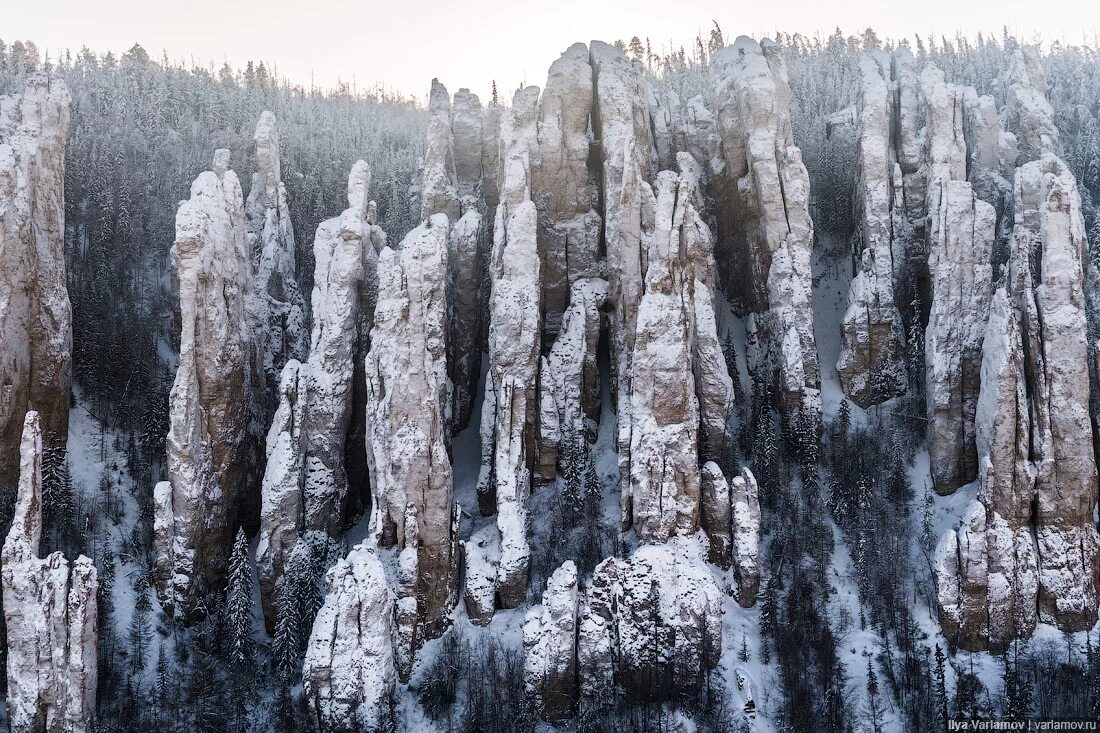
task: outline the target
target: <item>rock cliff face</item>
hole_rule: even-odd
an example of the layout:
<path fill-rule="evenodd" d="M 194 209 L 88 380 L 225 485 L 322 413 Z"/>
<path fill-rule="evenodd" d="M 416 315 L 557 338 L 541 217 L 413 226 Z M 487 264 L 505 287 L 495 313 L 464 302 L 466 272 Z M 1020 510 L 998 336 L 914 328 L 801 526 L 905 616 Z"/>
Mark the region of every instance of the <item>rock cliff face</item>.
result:
<path fill-rule="evenodd" d="M 1064 164 L 1050 153 L 1017 169 L 1015 181 L 1013 245 L 1007 285 L 995 294 L 983 349 L 982 382 L 976 419 L 981 488 L 979 499 L 971 504 L 961 530 L 947 533 L 938 547 L 936 560 L 941 624 L 966 649 L 1002 649 L 1015 637 L 1028 635 L 1038 619 L 1068 631 L 1090 628 L 1097 619 L 1097 590 L 1100 585 L 1100 543 L 1092 520 L 1097 500 L 1093 437 L 1088 411 L 1088 353 L 1083 294 L 1083 266 L 1086 244 L 1076 183 Z"/>
<path fill-rule="evenodd" d="M 35 73 L 28 80 L 23 94 L 12 97 L 0 96 L 0 352 L 4 355 L 0 363 L 0 492 L 13 493 L 19 476 L 19 445 L 25 412 L 37 410 L 48 442 L 66 439 L 71 386 L 72 316 L 67 290 L 64 251 L 64 198 L 65 152 L 70 123 L 70 95 L 63 81 Z"/>
<path fill-rule="evenodd" d="M 576 565 L 568 560 L 551 575 L 541 605 L 527 611 L 523 628 L 525 690 L 531 695 L 544 719 L 551 722 L 565 720 L 573 715 L 577 697 L 577 656 L 576 651 L 578 616 L 578 579 Z"/>
<path fill-rule="evenodd" d="M 568 306 L 562 319 L 559 333 L 543 362 L 540 374 L 540 412 L 553 414 L 540 421 L 538 470 L 543 480 L 551 480 L 556 472 L 556 460 L 567 441 L 593 440 L 600 409 L 600 389 L 597 359 L 601 321 L 601 310 L 607 299 L 607 282 L 597 278 L 583 278 L 572 282 Z"/>
<path fill-rule="evenodd" d="M 360 544 L 327 572 L 325 579 L 325 601 L 315 620 L 306 650 L 303 672 L 304 696 L 312 718 L 324 730 L 384 730 L 392 719 L 394 702 L 392 698 L 397 677 L 395 657 L 394 598 L 381 561 L 373 549 Z"/>
<path fill-rule="evenodd" d="M 902 225 L 905 193 L 903 168 L 897 162 L 900 157 L 892 144 L 893 98 L 888 80 L 889 72 L 876 57 L 864 56 L 861 60 L 861 90 L 858 106 L 858 176 L 855 211 L 860 259 L 849 292 L 848 304 L 842 327 L 843 345 L 837 367 L 846 394 L 856 403 L 865 407 L 903 393 L 907 385 L 905 362 L 905 332 L 895 293 L 895 274 L 903 265 L 894 259 L 907 257 L 907 229 Z M 911 101 L 906 94 L 897 116 L 917 113 L 904 108 Z M 906 165 L 917 173 L 914 160 Z"/>
<path fill-rule="evenodd" d="M 67 733 L 86 730 L 94 715 L 97 683 L 97 574 L 91 559 L 81 555 L 70 565 L 60 551 L 39 559 L 38 555 L 42 524 L 42 428 L 40 416 L 34 411 L 26 413 L 20 447 L 20 477 L 14 518 L 2 550 L 3 605 L 7 647 L 7 705 L 9 728 L 14 733 Z"/>
<path fill-rule="evenodd" d="M 732 568 L 731 588 L 740 606 L 748 608 L 755 604 L 760 578 L 758 562 L 760 526 L 761 521 L 758 485 L 752 473 L 746 467 L 728 483 L 717 464 L 709 462 L 702 467 L 702 526 L 710 543 L 708 559 L 723 568 Z"/>
<path fill-rule="evenodd" d="M 246 204 L 246 225 L 252 258 L 258 262 L 255 281 L 258 313 L 263 351 L 262 365 L 266 383 L 268 402 L 274 405 L 278 398 L 277 391 L 283 366 L 290 359 L 304 360 L 307 356 L 309 338 L 304 299 L 297 281 L 296 248 L 285 188 L 282 182 L 276 119 L 273 113 L 266 111 L 261 114 L 255 133 L 257 171 L 253 174 L 251 188 Z"/>
<path fill-rule="evenodd" d="M 445 214 L 451 227 L 449 259 L 447 359 L 449 376 L 453 385 L 453 427 L 457 432 L 468 423 L 480 374 L 482 321 L 481 286 L 483 278 L 483 261 L 482 252 L 486 231 L 483 227 L 483 216 L 486 204 L 483 198 L 483 167 L 488 164 L 483 149 L 486 144 L 482 110 L 478 97 L 464 88 L 455 94 L 453 110 L 445 87 L 434 79 L 429 108 L 428 136 L 423 169 L 421 215 L 425 220 L 435 214 Z"/>
<path fill-rule="evenodd" d="M 491 293 L 488 353 L 490 361 L 481 423 L 483 456 L 478 492 L 482 510 L 495 508 L 502 542 L 497 584 L 501 602 L 507 609 L 521 604 L 525 597 L 530 554 L 527 536 L 527 510 L 539 417 L 538 398 L 541 334 L 541 270 L 537 244 L 537 210 L 530 198 L 531 154 L 537 150 L 536 117 L 538 87 L 526 87 L 516 92 L 511 109 L 502 116 L 500 146 L 500 197 L 496 212 L 493 249 L 490 264 Z"/>
<path fill-rule="evenodd" d="M 427 138 L 421 181 L 421 218 L 426 219 L 437 213 L 445 214 L 450 222 L 458 221 L 460 209 L 455 162 L 454 137 L 451 126 L 451 103 L 447 90 L 437 79 L 433 79 L 429 101 L 429 116 Z"/>
<path fill-rule="evenodd" d="M 581 604 L 577 645 L 579 686 L 583 701 L 592 701 L 613 688 L 616 679 L 629 694 L 646 692 L 672 695 L 705 669 L 714 669 L 721 654 L 722 594 L 711 575 L 699 544 L 692 538 L 678 538 L 670 543 L 640 546 L 629 559 L 609 558 L 596 567 Z M 661 680 L 655 688 L 653 679 Z"/>
<path fill-rule="evenodd" d="M 653 240 L 648 252 L 645 291 L 638 308 L 631 365 L 630 424 L 630 445 L 628 489 L 623 496 L 624 517 L 641 540 L 663 542 L 675 535 L 689 534 L 699 527 L 699 476 L 697 452 L 699 429 L 699 407 L 692 368 L 692 351 L 694 330 L 693 269 L 682 259 L 680 230 L 675 226 L 677 203 L 682 207 L 686 197 L 678 196 L 681 180 L 673 171 L 659 173 Z"/>
<path fill-rule="evenodd" d="M 303 415 L 306 440 L 303 482 L 306 527 L 337 536 L 346 514 L 349 497 L 348 456 L 349 435 L 356 431 L 351 421 L 356 409 L 356 363 L 365 351 L 368 330 L 372 324 L 377 251 L 386 244 L 384 234 L 370 221 L 368 194 L 371 177 L 370 167 L 360 160 L 349 174 L 348 207 L 340 216 L 320 223 L 314 239 L 315 272 L 312 299 L 313 315 L 310 356 L 305 366 L 306 408 Z"/>
<path fill-rule="evenodd" d="M 718 242 L 717 259 L 723 271 L 726 292 L 738 313 L 751 314 L 748 325 L 758 346 L 756 370 L 782 391 L 784 401 L 795 410 L 804 405 L 819 411 L 819 369 L 812 325 L 810 256 L 814 229 L 808 211 L 809 177 L 791 133 L 787 72 L 778 47 L 768 40 L 761 44 L 742 36 L 734 44 L 714 54 L 711 72 L 724 167 L 719 174 L 725 184 L 719 186 Z"/>
<path fill-rule="evenodd" d="M 278 584 L 290 555 L 305 525 L 304 486 L 305 436 L 303 432 L 307 393 L 304 370 L 299 362 L 292 359 L 283 368 L 279 391 L 279 403 L 268 434 L 266 448 L 267 461 L 262 486 L 261 522 L 256 558 L 263 611 L 270 630 L 274 630 Z"/>
<path fill-rule="evenodd" d="M 169 401 L 170 430 L 167 439 L 167 481 L 156 486 L 154 531 L 157 553 L 156 578 L 162 602 L 168 610 L 189 619 L 201 614 L 206 597 L 222 590 L 226 563 L 243 502 L 258 459 L 253 431 L 256 396 L 262 388 L 252 310 L 253 278 L 245 227 L 244 202 L 238 178 L 228 167 L 229 152 L 221 149 L 215 155 L 213 171 L 202 172 L 192 185 L 190 199 L 181 203 L 177 214 L 174 253 L 179 285 L 182 329 L 179 366 Z"/>
<path fill-rule="evenodd" d="M 379 545 L 399 547 L 407 588 L 403 588 L 398 610 L 407 612 L 410 598 L 416 626 L 408 630 L 413 651 L 421 638 L 432 638 L 442 632 L 457 598 L 458 562 L 456 519 L 452 501 L 452 474 L 447 449 L 450 390 L 446 367 L 448 244 L 448 223 L 445 215 L 436 214 L 408 234 L 396 250 L 385 248 L 379 257 L 379 294 L 370 351 L 366 357 L 368 462 L 370 466 L 373 503 L 370 528 Z M 403 643 L 401 653 L 408 654 Z"/>
<path fill-rule="evenodd" d="M 548 340 L 557 335 L 569 300 L 571 284 L 579 278 L 597 277 L 602 275 L 599 245 L 601 218 L 597 210 L 599 194 L 595 172 L 588 168 L 590 142 L 588 132 L 593 96 L 593 74 L 587 46 L 578 43 L 571 46 L 550 68 L 547 82 L 540 101 L 537 126 L 538 147 L 538 165 L 532 168 L 532 198 L 538 211 L 538 241 L 543 280 L 544 338 Z"/>

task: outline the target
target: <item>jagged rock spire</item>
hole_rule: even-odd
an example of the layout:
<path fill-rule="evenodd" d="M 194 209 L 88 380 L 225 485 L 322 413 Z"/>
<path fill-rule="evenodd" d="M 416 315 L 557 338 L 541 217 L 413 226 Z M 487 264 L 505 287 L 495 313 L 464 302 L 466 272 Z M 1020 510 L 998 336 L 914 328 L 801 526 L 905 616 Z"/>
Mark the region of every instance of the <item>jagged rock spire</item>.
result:
<path fill-rule="evenodd" d="M 229 150 L 216 151 L 213 169 L 200 174 L 192 184 L 190 200 L 182 202 L 177 213 L 174 252 L 179 284 L 182 329 L 179 366 L 169 401 L 170 430 L 167 439 L 168 480 L 156 485 L 154 531 L 157 552 L 156 579 L 164 607 L 188 619 L 203 615 L 210 594 L 221 592 L 232 539 L 241 520 L 241 507 L 253 498 L 248 495 L 258 462 L 254 412 L 258 394 L 263 389 L 253 308 L 253 273 L 245 227 L 244 202 L 238 177 L 228 168 Z M 209 291 L 223 294 L 214 300 L 205 296 Z"/>
<path fill-rule="evenodd" d="M 33 411 L 26 414 L 20 448 L 20 478 L 14 517 L 2 551 L 3 608 L 7 633 L 7 712 L 12 733 L 67 733 L 86 730 L 94 714 L 97 688 L 97 573 L 92 561 L 81 554 L 71 565 L 59 550 L 43 559 L 38 557 L 42 523 L 42 428 L 39 414 Z"/>
<path fill-rule="evenodd" d="M 64 203 L 65 151 L 70 129 L 70 94 L 64 82 L 41 73 L 31 74 L 21 95 L 0 97 L 0 354 L 0 491 L 13 492 L 19 475 L 19 447 L 24 413 L 33 409 L 39 414 L 48 442 L 67 438 L 72 366 L 72 314 L 67 288 L 64 249 Z"/>
<path fill-rule="evenodd" d="M 286 189 L 282 181 L 277 124 L 273 113 L 266 111 L 261 114 L 254 134 L 257 167 L 246 204 L 246 224 L 252 256 L 258 263 L 255 277 L 259 323 L 262 327 L 263 365 L 269 404 L 277 402 L 277 390 L 282 367 L 290 359 L 304 360 L 307 356 L 309 341 L 304 299 L 297 281 L 296 244 L 287 201 Z"/>
<path fill-rule="evenodd" d="M 718 262 L 724 274 L 725 291 L 738 312 L 750 314 L 748 326 L 756 347 L 750 354 L 755 370 L 779 388 L 789 408 L 820 411 L 820 377 L 812 324 L 810 255 L 813 241 L 813 224 L 809 215 L 809 178 L 799 149 L 792 140 L 787 72 L 778 46 L 766 40 L 761 43 L 741 36 L 736 42 L 713 55 L 711 72 L 724 167 L 719 173 Z"/>

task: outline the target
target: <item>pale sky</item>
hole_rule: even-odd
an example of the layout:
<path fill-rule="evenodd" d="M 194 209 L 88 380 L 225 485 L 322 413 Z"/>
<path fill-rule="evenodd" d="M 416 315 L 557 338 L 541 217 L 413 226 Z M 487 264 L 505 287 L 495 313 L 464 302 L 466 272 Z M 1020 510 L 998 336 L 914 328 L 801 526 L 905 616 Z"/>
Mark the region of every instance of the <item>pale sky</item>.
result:
<path fill-rule="evenodd" d="M 1023 38 L 1059 39 L 1071 44 L 1100 35 L 1100 3 L 1096 0 L 1062 0 L 1056 3 L 1037 0 L 742 0 L 546 0 L 539 2 L 488 0 L 353 2 L 346 0 L 63 0 L 0 0 L 0 39 L 31 39 L 54 57 L 63 48 L 121 52 L 137 41 L 157 60 L 165 50 L 170 58 L 219 67 L 224 60 L 241 67 L 249 60 L 267 60 L 293 82 L 331 87 L 340 79 L 367 89 L 377 82 L 424 100 L 432 77 L 439 77 L 451 92 L 466 86 L 486 100 L 493 78 L 504 98 L 521 82 L 543 86 L 548 65 L 574 41 L 650 38 L 654 50 L 682 45 L 690 52 L 692 39 L 717 19 L 728 42 L 738 35 L 773 35 L 775 31 L 829 34 L 837 25 L 848 35 L 871 25 L 882 38 L 912 35 L 996 34 L 1006 25 Z"/>

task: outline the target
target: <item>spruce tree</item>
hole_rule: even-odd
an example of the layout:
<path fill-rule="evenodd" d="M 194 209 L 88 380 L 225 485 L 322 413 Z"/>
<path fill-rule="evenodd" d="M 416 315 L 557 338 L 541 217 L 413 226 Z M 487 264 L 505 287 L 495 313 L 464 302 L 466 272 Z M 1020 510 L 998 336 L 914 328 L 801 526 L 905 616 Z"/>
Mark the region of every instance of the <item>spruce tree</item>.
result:
<path fill-rule="evenodd" d="M 226 615 L 225 619 L 226 645 L 230 666 L 235 674 L 246 675 L 253 663 L 255 651 L 255 642 L 253 634 L 253 573 L 246 538 L 242 528 L 238 530 L 230 558 L 229 577 L 226 593 Z"/>
<path fill-rule="evenodd" d="M 948 704 L 946 688 L 945 655 L 938 643 L 935 649 L 935 658 L 934 703 L 937 719 L 942 728 L 946 728 L 948 717 Z"/>

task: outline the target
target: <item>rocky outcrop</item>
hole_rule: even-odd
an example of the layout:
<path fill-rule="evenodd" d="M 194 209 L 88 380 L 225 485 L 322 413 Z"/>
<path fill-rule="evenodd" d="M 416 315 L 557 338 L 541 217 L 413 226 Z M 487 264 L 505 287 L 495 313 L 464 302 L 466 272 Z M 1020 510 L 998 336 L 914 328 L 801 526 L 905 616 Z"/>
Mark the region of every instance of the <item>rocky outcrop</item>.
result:
<path fill-rule="evenodd" d="M 699 474 L 696 448 L 699 434 L 699 408 L 692 365 L 694 335 L 693 270 L 681 256 L 681 239 L 675 212 L 687 198 L 678 196 L 680 179 L 674 173 L 667 171 L 659 173 L 654 232 L 647 258 L 645 291 L 638 309 L 631 368 L 629 471 L 622 500 L 625 520 L 641 540 L 663 542 L 673 536 L 693 533 L 699 526 Z"/>
<path fill-rule="evenodd" d="M 64 200 L 65 150 L 70 126 L 70 95 L 63 81 L 39 73 L 30 75 L 23 93 L 14 97 L 0 96 L 0 354 L 0 492 L 11 495 L 19 478 L 19 447 L 24 414 L 30 410 L 38 411 L 48 443 L 67 438 L 72 364 L 72 315 L 67 289 L 64 250 Z"/>
<path fill-rule="evenodd" d="M 523 627 L 524 677 L 525 688 L 545 720 L 552 722 L 568 719 L 573 715 L 577 697 L 577 675 L 578 577 L 576 565 L 571 561 L 567 561 L 550 576 L 540 605 L 527 610 Z"/>
<path fill-rule="evenodd" d="M 608 558 L 596 567 L 581 605 L 577 642 L 578 672 L 582 701 L 596 701 L 618 682 L 629 695 L 644 694 L 675 695 L 677 691 L 692 687 L 699 674 L 718 665 L 722 644 L 722 593 L 712 577 L 699 543 L 693 538 L 677 538 L 670 543 L 640 546 L 629 559 Z"/>
<path fill-rule="evenodd" d="M 386 730 L 393 719 L 393 694 L 397 676 L 395 658 L 394 599 L 382 562 L 372 548 L 360 544 L 327 572 L 325 579 L 325 601 L 314 622 L 306 650 L 302 675 L 305 700 L 312 718 L 322 730 Z"/>
<path fill-rule="evenodd" d="M 270 631 L 274 630 L 279 582 L 291 553 L 304 527 L 304 466 L 306 437 L 303 432 L 307 392 L 305 371 L 298 361 L 291 359 L 283 368 L 279 391 L 279 403 L 267 437 L 266 453 L 267 459 L 262 485 L 261 520 L 256 559 L 263 612 Z"/>
<path fill-rule="evenodd" d="M 304 299 L 297 281 L 296 250 L 295 239 L 287 203 L 286 189 L 282 182 L 279 152 L 279 138 L 274 114 L 266 110 L 261 115 L 254 134 L 257 171 L 253 174 L 250 192 L 246 204 L 246 225 L 252 258 L 258 262 L 255 279 L 258 313 L 263 352 L 262 366 L 267 388 L 267 400 L 272 406 L 276 403 L 281 370 L 289 359 L 305 360 L 309 345 L 309 336 Z"/>
<path fill-rule="evenodd" d="M 453 385 L 453 429 L 457 431 L 467 425 L 473 406 L 481 369 L 481 287 L 483 278 L 481 248 L 483 233 L 483 219 L 477 208 L 468 208 L 460 219 L 451 226 L 449 241 L 450 285 L 451 301 L 448 339 L 448 372 Z"/>
<path fill-rule="evenodd" d="M 443 631 L 457 597 L 458 563 L 457 530 L 452 498 L 452 473 L 447 449 L 450 388 L 446 368 L 448 245 L 448 223 L 445 215 L 436 214 L 408 234 L 396 250 L 383 248 L 378 265 L 379 293 L 370 350 L 366 357 L 368 457 L 373 504 L 370 528 L 379 545 L 399 547 L 410 588 L 403 588 L 399 605 L 412 595 L 417 622 L 412 639 L 413 649 L 421 638 L 433 638 Z"/>
<path fill-rule="evenodd" d="M 220 149 L 215 155 L 213 171 L 202 172 L 192 185 L 190 199 L 181 203 L 176 218 L 175 264 L 179 282 L 181 322 L 180 362 L 169 400 L 170 431 L 167 437 L 167 481 L 156 486 L 154 529 L 157 558 L 155 574 L 162 603 L 170 611 L 189 619 L 199 615 L 209 594 L 222 592 L 229 550 L 258 460 L 254 410 L 261 385 L 255 325 L 250 315 L 253 281 L 245 224 L 243 196 L 237 175 L 228 169 L 229 151 Z"/>
<path fill-rule="evenodd" d="M 1093 435 L 1088 412 L 1089 378 L 1082 270 L 1086 245 L 1079 197 L 1073 176 L 1059 159 L 1049 154 L 1018 169 L 1015 178 L 1013 246 L 1007 285 L 994 296 L 983 349 L 982 382 L 975 422 L 981 484 L 979 500 L 969 506 L 962 530 L 947 533 L 936 550 L 939 615 L 945 632 L 966 649 L 1003 649 L 1014 638 L 1029 634 L 1038 619 L 1068 631 L 1090 628 L 1097 620 L 1097 591 L 1100 586 L 1100 546 L 1093 520 L 1097 499 Z"/>
<path fill-rule="evenodd" d="M 483 224 L 482 219 L 484 204 L 482 198 L 484 129 L 480 100 L 466 88 L 455 94 L 453 111 L 446 89 L 437 80 L 433 80 L 430 100 L 428 133 L 423 169 L 421 215 L 425 220 L 435 214 L 446 214 L 450 228 L 449 252 L 447 362 L 449 376 L 453 385 L 453 405 L 448 409 L 453 416 L 453 430 L 461 430 L 468 422 L 480 374 L 482 309 L 481 304 Z"/>
<path fill-rule="evenodd" d="M 589 120 L 593 97 L 593 74 L 587 47 L 580 42 L 571 46 L 550 67 L 547 83 L 540 101 L 537 126 L 538 146 L 538 164 L 532 167 L 532 198 L 538 211 L 538 241 L 543 281 L 544 338 L 548 340 L 557 335 L 569 299 L 571 284 L 579 278 L 597 277 L 602 275 L 599 241 L 602 221 L 597 210 L 599 195 L 595 172 L 589 169 Z"/>
<path fill-rule="evenodd" d="M 537 468 L 542 481 L 552 480 L 556 472 L 556 458 L 567 441 L 591 440 L 595 438 L 595 426 L 600 410 L 600 391 L 597 357 L 602 316 L 601 311 L 607 296 L 607 282 L 597 278 L 581 278 L 572 283 L 568 307 L 562 319 L 560 331 L 542 365 L 540 376 L 540 411 L 554 413 L 547 419 L 541 421 L 538 450 L 539 462 Z"/>
<path fill-rule="evenodd" d="M 860 259 L 850 290 L 842 327 L 842 348 L 837 367 L 845 393 L 860 406 L 866 407 L 903 393 L 908 383 L 905 361 L 905 331 L 895 294 L 895 255 L 904 253 L 905 244 L 893 240 L 906 236 L 898 215 L 905 204 L 901 201 L 903 173 L 892 146 L 891 91 L 878 62 L 870 55 L 861 58 L 861 89 L 858 106 L 858 171 L 855 212 Z"/>
<path fill-rule="evenodd" d="M 709 542 L 709 561 L 724 568 L 732 568 L 731 588 L 740 606 L 748 608 L 755 604 L 760 578 L 758 561 L 760 526 L 761 520 L 758 485 L 752 473 L 746 467 L 728 483 L 717 464 L 708 461 L 701 470 L 702 495 L 702 525 Z"/>
<path fill-rule="evenodd" d="M 1019 158 L 1018 163 L 1022 164 L 1040 159 L 1046 153 L 1061 155 L 1059 134 L 1053 120 L 1053 111 L 1046 97 L 1046 81 L 1038 51 L 1033 47 L 1020 47 L 1013 52 L 1006 74 L 1005 83 L 1007 90 L 1006 114 L 1008 130 L 1014 134 L 1018 145 Z"/>
<path fill-rule="evenodd" d="M 469 620 L 477 626 L 487 626 L 491 621 L 494 613 L 497 576 L 500 553 L 500 532 L 496 524 L 487 524 L 462 543 L 464 566 L 464 602 Z"/>
<path fill-rule="evenodd" d="M 348 512 L 349 493 L 348 456 L 349 435 L 356 431 L 351 417 L 358 412 L 354 397 L 365 388 L 356 385 L 357 360 L 365 353 L 368 329 L 373 322 L 373 307 L 377 291 L 377 253 L 385 244 L 384 234 L 371 220 L 368 194 L 372 173 L 366 162 L 358 161 L 349 175 L 347 208 L 340 216 L 320 223 L 314 241 L 315 274 L 312 300 L 313 316 L 310 357 L 305 367 L 306 399 L 307 408 L 304 413 L 306 448 L 304 483 L 305 527 L 337 536 Z"/>
<path fill-rule="evenodd" d="M 644 70 L 613 47 L 598 41 L 590 43 L 590 64 L 594 73 L 593 133 L 599 141 L 599 161 L 602 179 L 604 241 L 607 263 L 611 365 L 616 411 L 620 480 L 625 488 L 629 478 L 631 421 L 631 367 L 638 309 L 644 289 L 644 254 L 648 245 L 643 241 L 652 230 L 656 200 L 649 182 L 654 180 L 656 156 L 652 138 Z"/>
<path fill-rule="evenodd" d="M 489 362 L 482 416 L 482 463 L 478 491 L 482 511 L 496 509 L 501 538 L 501 553 L 498 571 L 498 589 L 501 603 L 508 609 L 520 605 L 525 599 L 530 553 L 527 537 L 527 510 L 539 417 L 538 400 L 542 277 L 537 242 L 537 209 L 530 199 L 531 155 L 537 149 L 536 122 L 538 87 L 525 87 L 515 93 L 512 107 L 503 116 L 501 124 L 500 197 L 496 212 L 493 249 L 490 264 L 491 291 L 488 354 Z"/>
<path fill-rule="evenodd" d="M 14 517 L 2 550 L 3 609 L 6 628 L 7 658 L 7 718 L 12 733 L 67 733 L 86 730 L 94 716 L 97 682 L 97 574 L 91 559 L 81 555 L 70 565 L 61 552 L 55 552 L 44 559 L 38 557 L 42 523 L 42 474 L 43 436 L 40 416 L 34 411 L 26 413 L 20 446 L 20 476 Z"/>
<path fill-rule="evenodd" d="M 932 276 L 932 302 L 925 334 L 926 398 L 928 409 L 928 448 L 933 485 L 937 492 L 946 494 L 971 481 L 978 475 L 974 420 L 979 391 L 983 341 L 992 293 L 992 264 L 996 226 L 996 213 L 994 207 L 977 197 L 970 182 L 944 179 L 933 175 L 929 190 L 929 269 Z"/>
<path fill-rule="evenodd" d="M 433 79 L 429 101 L 428 131 L 421 178 L 421 219 L 427 219 L 435 214 L 444 213 L 450 222 L 457 221 L 460 215 L 460 207 L 455 162 L 454 139 L 451 124 L 451 103 L 447 90 L 437 79 Z"/>
<path fill-rule="evenodd" d="M 799 148 L 794 145 L 791 130 L 787 73 L 778 46 L 766 40 L 761 44 L 741 36 L 736 42 L 713 55 L 711 72 L 724 167 L 720 174 L 727 184 L 718 187 L 719 199 L 717 260 L 723 271 L 726 292 L 738 313 L 750 314 L 748 326 L 758 345 L 755 370 L 781 390 L 785 402 L 795 409 L 805 405 L 819 411 L 819 369 L 812 325 L 810 256 L 814 229 L 808 212 L 809 181 Z"/>

